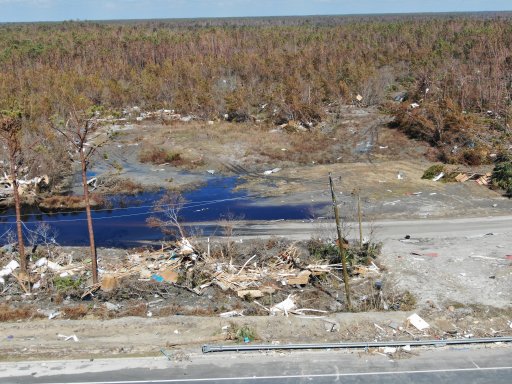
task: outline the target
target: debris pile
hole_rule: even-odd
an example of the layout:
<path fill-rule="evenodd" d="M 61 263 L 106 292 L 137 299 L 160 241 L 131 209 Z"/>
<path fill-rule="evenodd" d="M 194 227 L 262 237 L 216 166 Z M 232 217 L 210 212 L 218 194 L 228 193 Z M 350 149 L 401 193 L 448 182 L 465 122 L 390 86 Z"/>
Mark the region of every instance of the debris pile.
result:
<path fill-rule="evenodd" d="M 478 173 L 470 173 L 472 174 L 462 172 L 460 173 L 459 173 L 455 176 L 455 180 L 462 183 L 468 181 L 475 181 L 477 184 L 482 185 L 489 185 L 490 183 L 492 173 L 484 173 L 486 174 Z"/>
<path fill-rule="evenodd" d="M 201 297 L 208 289 L 208 295 L 212 294 L 212 289 L 230 300 L 236 298 L 233 302 L 244 303 L 242 307 L 262 308 L 270 315 L 304 314 L 308 312 L 324 313 L 333 304 L 315 305 L 313 309 L 301 309 L 299 304 L 309 302 L 300 294 L 304 288 L 315 290 L 317 285 L 329 290 L 337 290 L 342 283 L 340 263 L 333 263 L 333 258 L 313 256 L 306 259 L 298 243 L 285 244 L 275 249 L 260 251 L 250 257 L 238 255 L 236 260 L 204 250 L 184 238 L 155 250 L 147 249 L 117 257 L 99 258 L 98 263 L 99 282 L 93 285 L 90 258 L 83 258 L 57 252 L 34 255 L 28 266 L 28 274 L 21 273 L 14 247 L 0 258 L 0 281 L 4 294 L 36 294 L 42 298 L 46 293 L 61 292 L 78 300 L 97 297 L 101 300 L 114 300 L 118 297 L 132 297 L 132 290 L 142 289 L 148 294 L 144 297 L 167 297 L 169 288 L 174 287 L 193 293 L 193 297 Z M 379 269 L 373 262 L 368 266 L 355 263 L 350 270 L 355 287 L 380 274 Z M 222 317 L 233 317 L 243 315 L 243 309 L 229 305 Z"/>
<path fill-rule="evenodd" d="M 43 175 L 45 176 L 35 177 L 31 179 L 23 178 L 17 180 L 18 186 L 19 195 L 22 196 L 32 195 L 35 196 L 40 193 L 41 190 L 48 187 L 50 181 L 48 175 Z M 0 177 L 0 201 L 7 200 L 13 197 L 14 191 L 13 186 L 13 182 L 12 178 L 4 173 L 4 177 Z"/>

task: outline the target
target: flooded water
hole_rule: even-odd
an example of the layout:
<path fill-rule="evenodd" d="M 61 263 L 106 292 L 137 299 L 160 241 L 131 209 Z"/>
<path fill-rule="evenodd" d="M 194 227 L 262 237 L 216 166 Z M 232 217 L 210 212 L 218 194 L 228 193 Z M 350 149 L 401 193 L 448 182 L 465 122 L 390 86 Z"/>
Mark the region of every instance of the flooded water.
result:
<path fill-rule="evenodd" d="M 198 189 L 183 194 L 186 202 L 179 214 L 183 222 L 216 221 L 230 216 L 238 219 L 257 220 L 300 219 L 310 218 L 312 209 L 318 208 L 318 205 L 265 205 L 265 199 L 250 195 L 245 191 L 235 191 L 237 180 L 236 176 L 229 178 L 214 178 Z M 93 210 L 93 216 L 96 244 L 100 247 L 114 246 L 119 247 L 127 247 L 134 246 L 143 241 L 156 241 L 164 237 L 159 229 L 149 227 L 146 221 L 149 217 L 154 216 L 153 207 L 154 203 L 160 199 L 164 192 L 149 192 L 133 196 L 119 195 L 111 198 L 112 207 L 108 209 Z M 24 232 L 26 236 L 33 234 L 34 229 L 42 222 L 48 223 L 53 231 L 57 232 L 57 242 L 62 245 L 88 245 L 87 225 L 85 212 L 72 212 L 44 213 L 33 207 L 23 209 Z M 15 224 L 14 209 L 9 209 L 2 213 L 0 220 L 0 244 L 4 244 L 6 240 L 5 232 L 10 229 L 15 230 Z"/>

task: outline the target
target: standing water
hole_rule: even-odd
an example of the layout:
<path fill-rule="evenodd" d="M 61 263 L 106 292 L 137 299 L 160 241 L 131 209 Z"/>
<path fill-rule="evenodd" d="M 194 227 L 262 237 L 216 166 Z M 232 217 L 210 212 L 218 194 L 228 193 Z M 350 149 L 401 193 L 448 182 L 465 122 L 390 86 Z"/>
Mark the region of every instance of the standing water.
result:
<path fill-rule="evenodd" d="M 265 199 L 250 195 L 245 191 L 236 191 L 237 177 L 213 178 L 200 188 L 182 194 L 186 201 L 180 212 L 180 218 L 185 222 L 217 221 L 230 216 L 247 220 L 304 219 L 310 217 L 312 207 L 317 209 L 318 205 L 265 205 Z M 153 206 L 163 195 L 164 191 L 158 192 L 147 192 L 133 196 L 127 195 L 116 195 L 111 198 L 112 208 L 93 210 L 93 220 L 96 244 L 98 246 L 126 247 L 135 246 L 142 241 L 155 241 L 164 238 L 159 228 L 148 227 L 146 220 L 154 215 Z M 24 230 L 26 236 L 30 235 L 41 222 L 47 223 L 56 234 L 57 242 L 62 245 L 75 246 L 88 244 L 88 236 L 85 212 L 59 212 L 45 213 L 34 207 L 26 207 L 23 213 Z M 0 220 L 0 243 L 6 243 L 6 234 L 10 229 L 15 232 L 15 210 L 11 208 L 2 213 Z"/>

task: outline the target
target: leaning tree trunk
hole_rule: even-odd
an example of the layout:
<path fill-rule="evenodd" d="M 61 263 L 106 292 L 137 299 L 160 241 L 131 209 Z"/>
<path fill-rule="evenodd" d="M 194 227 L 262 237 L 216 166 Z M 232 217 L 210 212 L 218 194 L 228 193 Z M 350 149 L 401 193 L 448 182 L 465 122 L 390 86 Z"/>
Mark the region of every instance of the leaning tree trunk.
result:
<path fill-rule="evenodd" d="M 93 283 L 96 284 L 98 283 L 98 277 L 97 258 L 92 220 L 88 187 L 87 182 L 86 169 L 87 171 L 86 160 L 82 149 L 78 152 L 80 152 L 80 157 L 82 172 L 82 181 L 86 208 L 86 212 L 90 244 L 92 264 L 92 271 Z"/>
<path fill-rule="evenodd" d="M 15 207 L 16 219 L 17 231 L 18 245 L 20 260 L 20 269 L 23 273 L 27 274 L 27 263 L 24 246 L 22 226 L 21 217 L 21 205 L 16 174 L 15 165 L 15 156 L 10 155 L 10 175 L 12 180 L 13 192 Z"/>

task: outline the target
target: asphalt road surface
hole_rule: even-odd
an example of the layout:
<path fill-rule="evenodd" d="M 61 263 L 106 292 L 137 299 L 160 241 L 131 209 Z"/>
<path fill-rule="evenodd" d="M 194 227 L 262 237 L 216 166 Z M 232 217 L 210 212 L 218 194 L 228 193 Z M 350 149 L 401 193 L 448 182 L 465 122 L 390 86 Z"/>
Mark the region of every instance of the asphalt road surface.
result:
<path fill-rule="evenodd" d="M 509 384 L 512 379 L 512 345 L 498 345 L 487 348 L 444 348 L 433 350 L 413 349 L 411 353 L 403 353 L 401 358 L 361 352 L 333 351 L 275 353 L 222 353 L 210 355 L 191 355 L 179 361 L 168 361 L 164 357 L 154 358 L 46 362 L 0 363 L 0 383 L 5 384 L 51 383 L 118 384 L 174 383 L 242 383 L 246 384 L 289 383 L 432 383 L 484 383 Z"/>
<path fill-rule="evenodd" d="M 377 221 L 370 223 L 363 223 L 365 234 L 372 228 L 375 240 L 381 241 L 391 238 L 404 238 L 404 236 L 437 238 L 446 237 L 480 236 L 490 233 L 500 233 L 512 231 L 512 216 L 496 216 L 490 217 L 443 219 L 404 220 L 390 221 Z M 321 234 L 328 228 L 335 229 L 335 223 L 331 220 L 314 221 L 259 221 L 233 222 L 233 232 L 237 238 L 263 238 L 273 236 L 283 236 L 291 240 L 306 240 L 316 233 Z M 206 223 L 188 223 L 196 228 L 203 229 L 203 233 L 214 233 L 218 224 Z M 352 228 L 357 228 L 357 223 L 343 223 Z"/>

